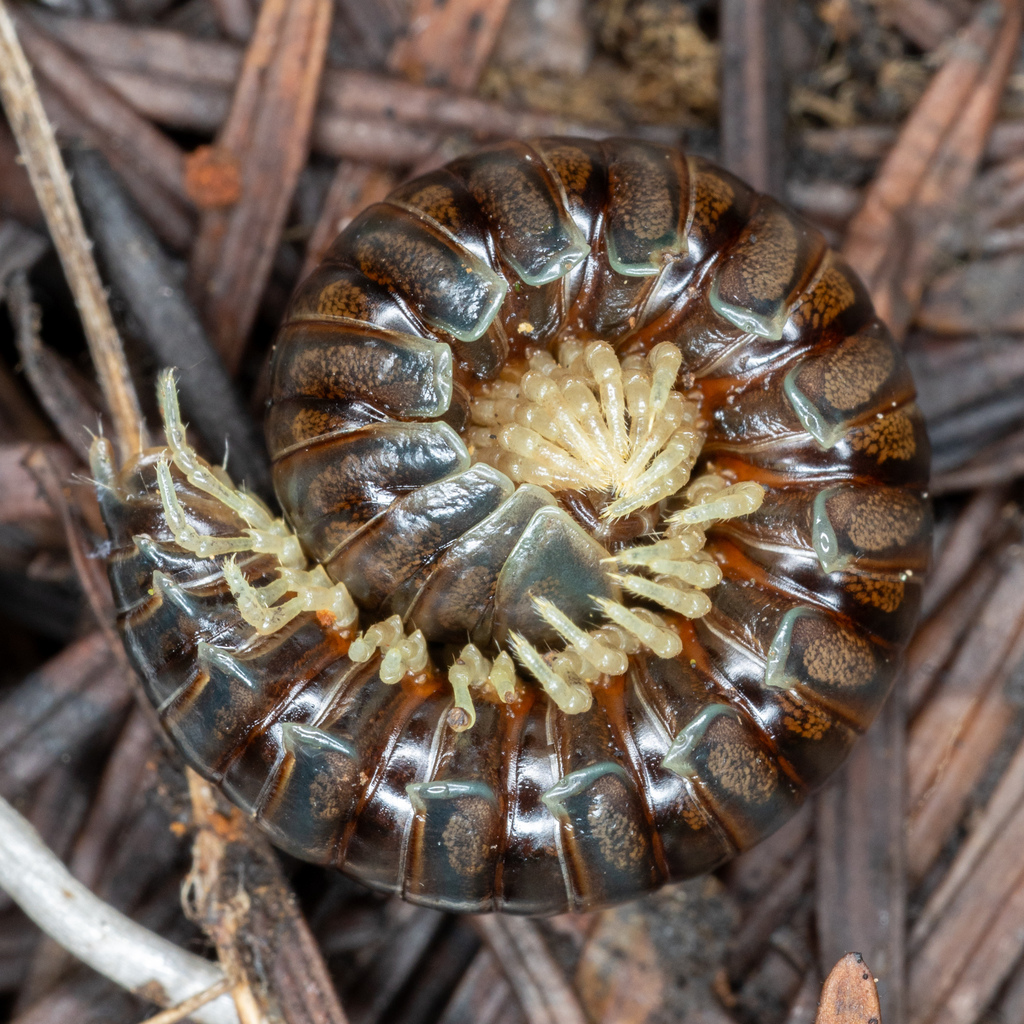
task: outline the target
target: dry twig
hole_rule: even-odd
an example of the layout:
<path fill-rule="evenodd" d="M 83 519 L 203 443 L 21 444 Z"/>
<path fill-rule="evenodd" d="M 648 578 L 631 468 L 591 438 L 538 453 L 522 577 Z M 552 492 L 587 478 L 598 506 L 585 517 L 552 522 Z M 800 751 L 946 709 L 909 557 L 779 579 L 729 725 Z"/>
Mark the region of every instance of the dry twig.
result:
<path fill-rule="evenodd" d="M 52 131 L 4 0 L 0 0 L 0 91 L 7 116 L 16 137 L 79 309 L 101 385 L 110 407 L 119 444 L 124 456 L 141 448 L 144 428 L 138 402 L 127 373 L 121 344 L 112 320 L 98 272 L 90 254 L 90 247 Z"/>

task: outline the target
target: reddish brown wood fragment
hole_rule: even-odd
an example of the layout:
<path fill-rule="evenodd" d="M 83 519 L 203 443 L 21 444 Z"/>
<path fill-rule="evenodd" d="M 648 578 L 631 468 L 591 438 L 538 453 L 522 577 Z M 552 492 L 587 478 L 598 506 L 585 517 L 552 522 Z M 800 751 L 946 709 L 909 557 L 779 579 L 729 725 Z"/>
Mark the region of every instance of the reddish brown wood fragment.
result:
<path fill-rule="evenodd" d="M 237 161 L 232 153 L 216 146 L 201 146 L 188 155 L 185 162 L 185 187 L 189 196 L 197 206 L 207 209 L 229 206 L 237 202 L 241 194 L 241 174 Z"/>
<path fill-rule="evenodd" d="M 1021 27 L 1021 8 L 1018 0 L 1008 0 L 1003 8 L 990 3 L 982 6 L 969 26 L 958 37 L 958 44 L 913 111 L 868 192 L 863 207 L 851 222 L 843 254 L 866 280 L 877 311 L 899 338 L 904 334 L 919 303 L 938 243 L 980 160 L 1016 50 Z"/>
<path fill-rule="evenodd" d="M 410 17 L 408 34 L 397 42 L 392 52 L 389 66 L 414 81 L 437 85 L 449 85 L 456 89 L 468 91 L 474 88 L 494 46 L 510 0 L 452 0 L 439 4 L 434 0 L 415 0 Z"/>
<path fill-rule="evenodd" d="M 875 981 L 863 957 L 858 953 L 847 953 L 830 972 L 823 987 L 815 1024 L 881 1024 L 881 1015 Z"/>
<path fill-rule="evenodd" d="M 213 341 L 229 370 L 238 365 L 268 277 L 299 174 L 307 159 L 314 108 L 325 54 L 331 14 L 330 0 L 265 0 L 238 79 L 230 113 L 216 144 L 231 155 L 242 170 L 239 200 L 231 208 L 206 211 L 190 264 L 191 291 Z"/>

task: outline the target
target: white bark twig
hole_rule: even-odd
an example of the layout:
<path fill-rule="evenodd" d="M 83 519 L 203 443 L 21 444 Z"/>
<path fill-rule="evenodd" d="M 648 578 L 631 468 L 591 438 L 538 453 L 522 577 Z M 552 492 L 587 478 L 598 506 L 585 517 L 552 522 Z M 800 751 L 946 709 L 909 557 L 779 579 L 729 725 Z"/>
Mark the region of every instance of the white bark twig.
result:
<path fill-rule="evenodd" d="M 174 1006 L 225 981 L 224 972 L 216 964 L 187 952 L 141 926 L 107 905 L 76 880 L 43 842 L 31 825 L 0 797 L 0 886 L 45 933 L 96 971 L 125 988 L 161 1005 Z M 223 995 L 190 1014 L 199 1024 L 239 1024 L 234 1004 L 229 995 Z"/>

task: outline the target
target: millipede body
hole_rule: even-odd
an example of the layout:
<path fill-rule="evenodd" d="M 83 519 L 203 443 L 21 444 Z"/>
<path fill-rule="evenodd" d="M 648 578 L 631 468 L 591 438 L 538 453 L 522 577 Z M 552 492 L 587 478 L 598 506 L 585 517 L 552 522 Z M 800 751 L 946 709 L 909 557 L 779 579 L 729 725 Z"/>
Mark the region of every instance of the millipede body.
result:
<path fill-rule="evenodd" d="M 708 870 L 775 830 L 837 766 L 884 701 L 915 619 L 930 547 L 929 448 L 906 363 L 852 271 L 800 217 L 705 161 L 652 143 L 549 138 L 492 147 L 407 183 L 351 223 L 295 295 L 272 356 L 267 432 L 281 519 L 189 447 L 170 375 L 159 386 L 168 444 L 118 468 L 106 443 L 96 443 L 92 464 L 113 546 L 109 566 L 124 641 L 163 723 L 187 761 L 251 815 L 280 847 L 422 904 L 454 910 L 543 913 L 596 908 Z"/>

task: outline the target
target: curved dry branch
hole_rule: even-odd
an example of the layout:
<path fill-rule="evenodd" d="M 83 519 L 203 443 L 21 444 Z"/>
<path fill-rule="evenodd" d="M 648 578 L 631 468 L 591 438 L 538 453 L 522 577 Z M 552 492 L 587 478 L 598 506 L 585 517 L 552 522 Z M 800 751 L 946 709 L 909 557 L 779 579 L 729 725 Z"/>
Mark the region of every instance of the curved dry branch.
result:
<path fill-rule="evenodd" d="M 125 988 L 162 1005 L 175 1005 L 223 983 L 225 975 L 215 964 L 188 952 L 146 929 L 107 905 L 74 878 L 43 842 L 31 825 L 0 797 L 0 886 L 44 932 L 96 971 Z M 202 1024 L 238 1024 L 238 1017 L 231 996 L 223 995 L 191 1013 L 191 1017 Z"/>

